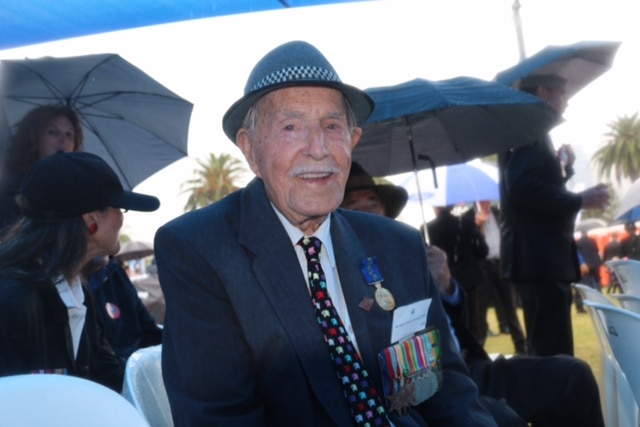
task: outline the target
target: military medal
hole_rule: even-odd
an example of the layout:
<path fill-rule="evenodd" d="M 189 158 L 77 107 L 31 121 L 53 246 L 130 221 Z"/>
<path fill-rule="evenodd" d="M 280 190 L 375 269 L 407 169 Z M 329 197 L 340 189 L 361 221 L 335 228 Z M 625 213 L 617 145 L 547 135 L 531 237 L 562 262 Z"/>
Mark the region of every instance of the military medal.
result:
<path fill-rule="evenodd" d="M 378 356 L 383 379 L 383 388 L 385 396 L 389 400 L 390 411 L 396 411 L 401 415 L 407 411 L 411 406 L 416 406 L 433 396 L 439 389 L 442 383 L 442 372 L 440 366 L 440 355 L 439 334 L 437 330 L 431 330 L 398 343 L 381 351 Z"/>
<path fill-rule="evenodd" d="M 376 288 L 374 296 L 376 301 L 381 308 L 386 311 L 392 311 L 395 307 L 395 300 L 390 291 L 382 286 L 383 278 L 377 266 L 377 257 L 368 257 L 362 261 L 361 270 L 365 279 L 370 286 L 374 286 Z"/>

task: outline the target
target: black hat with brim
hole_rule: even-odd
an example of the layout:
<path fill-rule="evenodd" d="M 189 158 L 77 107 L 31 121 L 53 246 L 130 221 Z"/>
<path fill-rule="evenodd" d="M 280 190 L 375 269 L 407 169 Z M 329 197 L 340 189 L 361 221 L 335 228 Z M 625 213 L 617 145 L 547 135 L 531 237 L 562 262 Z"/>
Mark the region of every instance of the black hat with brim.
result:
<path fill-rule="evenodd" d="M 356 162 L 352 162 L 350 173 L 346 185 L 345 192 L 367 189 L 373 189 L 377 194 L 380 199 L 385 206 L 386 217 L 396 218 L 406 205 L 408 198 L 408 194 L 405 188 L 391 184 L 376 183 L 374 179 Z"/>
<path fill-rule="evenodd" d="M 223 129 L 226 135 L 235 143 L 236 134 L 241 127 L 244 119 L 251 106 L 261 97 L 274 90 L 295 86 L 319 86 L 337 89 L 345 96 L 354 112 L 358 126 L 362 125 L 373 111 L 374 102 L 365 92 L 357 88 L 342 83 L 338 75 L 323 54 L 313 46 L 306 42 L 300 41 L 292 41 L 279 46 L 268 53 L 256 64 L 249 77 L 244 90 L 244 96 L 233 104 L 227 111 L 223 118 Z"/>
<path fill-rule="evenodd" d="M 159 208 L 160 202 L 156 197 L 124 190 L 116 174 L 104 160 L 94 154 L 83 152 L 75 152 L 69 153 L 59 152 L 36 162 L 25 177 L 16 199 L 25 216 L 36 219 L 59 219 L 72 218 L 86 213 L 111 207 L 129 210 L 150 212 Z"/>

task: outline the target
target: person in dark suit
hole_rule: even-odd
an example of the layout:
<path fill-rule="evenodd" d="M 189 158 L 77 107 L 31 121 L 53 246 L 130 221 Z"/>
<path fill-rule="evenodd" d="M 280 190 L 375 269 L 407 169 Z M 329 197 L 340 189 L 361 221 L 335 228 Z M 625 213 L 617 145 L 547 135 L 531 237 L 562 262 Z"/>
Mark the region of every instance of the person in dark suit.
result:
<path fill-rule="evenodd" d="M 577 248 L 588 268 L 587 276 L 583 275 L 582 280 L 586 285 L 590 286 L 601 292 L 600 267 L 602 266 L 602 262 L 596 240 L 590 237 L 589 238 L 587 231 L 582 231 L 580 237 L 577 241 Z"/>
<path fill-rule="evenodd" d="M 229 108 L 222 121 L 226 135 L 241 149 L 256 177 L 240 190 L 207 207 L 183 215 L 162 226 L 156 233 L 154 245 L 159 277 L 167 302 L 163 335 L 163 375 L 176 427 L 201 425 L 284 426 L 389 426 L 496 426 L 489 413 L 480 405 L 476 387 L 451 339 L 446 318 L 427 263 L 424 241 L 418 230 L 383 217 L 339 209 L 351 163 L 351 151 L 360 138 L 362 125 L 374 107 L 366 93 L 341 82 L 332 66 L 316 48 L 299 40 L 276 47 L 258 62 L 249 77 L 243 97 Z M 415 332 L 421 337 L 426 327 L 440 353 L 441 382 L 435 371 L 429 371 L 440 390 L 417 396 L 407 387 L 387 395 L 389 381 L 395 378 L 381 372 L 386 366 L 385 349 Z M 337 345 L 331 334 L 325 337 L 325 312 L 315 314 L 320 292 L 334 332 L 347 347 L 356 347 L 353 357 L 330 356 Z M 360 389 L 367 401 L 359 403 L 361 395 L 347 401 L 345 383 Z M 354 368 L 348 378 L 335 370 L 344 364 Z M 376 408 L 362 419 L 358 411 Z M 309 240 L 318 243 L 313 251 L 307 247 Z M 418 351 L 435 362 L 435 354 Z M 398 328 L 407 328 L 399 337 L 393 332 Z M 327 293 L 334 304 L 325 305 Z"/>
<path fill-rule="evenodd" d="M 492 295 L 501 333 L 509 333 L 511 337 L 515 354 L 527 354 L 526 341 L 517 313 L 517 308 L 515 292 L 511 283 L 502 279 L 500 271 L 500 233 L 499 224 L 500 212 L 498 206 L 492 205 L 491 201 L 485 200 L 477 202 L 476 211 L 476 222 L 482 233 L 489 249 L 487 257 L 481 260 L 480 263 L 487 285 L 481 299 L 481 311 L 488 331 L 488 325 L 486 321 L 486 315 Z"/>
<path fill-rule="evenodd" d="M 625 231 L 629 234 L 620 241 L 622 252 L 622 256 L 631 259 L 640 260 L 640 235 L 638 235 L 637 228 L 634 221 L 630 221 L 625 223 Z"/>
<path fill-rule="evenodd" d="M 601 292 L 600 268 L 602 264 L 602 260 L 600 256 L 596 240 L 588 236 L 588 231 L 582 230 L 580 238 L 576 241 L 578 253 L 581 258 L 581 275 L 580 282 Z M 576 310 L 581 313 L 587 312 L 585 311 L 580 293 L 575 290 L 574 295 Z"/>
<path fill-rule="evenodd" d="M 597 382 L 589 365 L 583 361 L 572 356 L 562 355 L 547 357 L 534 357 L 524 356 L 508 357 L 500 356 L 492 360 L 464 323 L 462 317 L 464 302 L 464 294 L 449 269 L 446 252 L 430 244 L 427 249 L 430 270 L 441 294 L 445 310 L 451 322 L 452 334 L 479 389 L 482 404 L 487 408 L 500 426 L 544 426 L 603 427 L 604 423 Z M 401 195 L 403 188 L 391 185 L 381 186 L 363 171 L 355 174 L 352 168 L 345 192 L 345 199 L 352 208 L 359 207 L 362 211 L 383 215 L 385 211 L 400 212 L 407 199 L 384 197 L 394 189 Z"/>
<path fill-rule="evenodd" d="M 606 262 L 610 260 L 616 260 L 622 258 L 623 254 L 623 250 L 620 242 L 618 239 L 618 233 L 614 231 L 611 235 L 611 240 L 608 242 L 606 244 L 603 251 L 603 262 L 607 263 Z M 621 286 L 612 270 L 609 270 L 609 282 L 607 288 L 607 293 L 623 292 Z"/>
<path fill-rule="evenodd" d="M 56 373 L 82 377 L 99 383 L 120 392 L 124 371 L 98 326 L 95 304 L 91 293 L 82 282 L 81 269 L 94 257 L 116 253 L 119 247 L 118 233 L 123 223 L 122 209 L 152 211 L 158 208 L 159 200 L 154 197 L 125 191 L 113 170 L 101 159 L 93 154 L 78 152 L 59 152 L 37 161 L 25 176 L 16 198 L 23 216 L 7 228 L 0 237 L 0 376 L 36 373 Z"/>
<path fill-rule="evenodd" d="M 467 327 L 479 342 L 484 343 L 487 335 L 486 318 L 486 312 L 482 308 L 482 295 L 485 291 L 487 285 L 480 264 L 481 260 L 485 259 L 488 253 L 488 247 L 484 237 L 475 223 L 475 216 L 473 208 L 458 216 L 452 214 L 453 206 L 435 207 L 436 217 L 426 224 L 430 243 L 446 251 L 450 270 L 457 279 L 466 295 L 468 303 L 465 307 L 464 319 Z"/>
<path fill-rule="evenodd" d="M 608 186 L 601 184 L 578 193 L 570 192 L 564 184 L 573 174 L 572 167 L 575 157 L 569 146 L 563 146 L 556 151 L 549 136 L 545 137 L 531 144 L 499 154 L 499 162 L 501 171 L 500 188 L 501 224 L 501 270 L 503 278 L 512 281 L 521 298 L 529 350 L 530 354 L 544 356 L 559 354 L 573 354 L 573 337 L 571 321 L 572 285 L 580 276 L 576 245 L 573 233 L 575 219 L 580 209 L 603 209 L 609 202 Z M 562 115 L 567 104 L 563 79 L 553 75 L 541 75 L 524 78 L 520 86 L 521 90 L 531 93 L 546 101 L 556 111 Z"/>
<path fill-rule="evenodd" d="M 618 239 L 618 233 L 615 232 L 611 234 L 611 240 L 605 245 L 603 253 L 603 262 L 622 258 L 623 250 L 620 242 Z"/>

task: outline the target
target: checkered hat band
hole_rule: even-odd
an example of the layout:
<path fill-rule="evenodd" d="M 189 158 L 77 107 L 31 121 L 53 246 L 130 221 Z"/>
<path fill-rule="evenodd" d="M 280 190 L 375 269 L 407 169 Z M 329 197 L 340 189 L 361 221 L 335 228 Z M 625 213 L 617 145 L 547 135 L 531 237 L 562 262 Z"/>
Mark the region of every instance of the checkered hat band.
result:
<path fill-rule="evenodd" d="M 331 70 L 313 66 L 296 66 L 282 69 L 274 72 L 268 75 L 255 84 L 248 92 L 250 92 L 274 85 L 294 81 L 327 81 L 340 83 L 341 82 L 338 76 Z"/>

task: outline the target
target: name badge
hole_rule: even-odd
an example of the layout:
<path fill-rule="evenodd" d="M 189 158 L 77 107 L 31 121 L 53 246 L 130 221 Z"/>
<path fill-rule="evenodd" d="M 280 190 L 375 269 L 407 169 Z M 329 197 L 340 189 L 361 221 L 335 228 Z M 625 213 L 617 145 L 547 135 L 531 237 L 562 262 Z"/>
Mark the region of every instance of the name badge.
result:
<path fill-rule="evenodd" d="M 395 343 L 412 336 L 421 331 L 426 330 L 427 317 L 432 299 L 428 298 L 398 308 L 394 311 L 393 318 L 391 338 L 391 343 Z"/>

